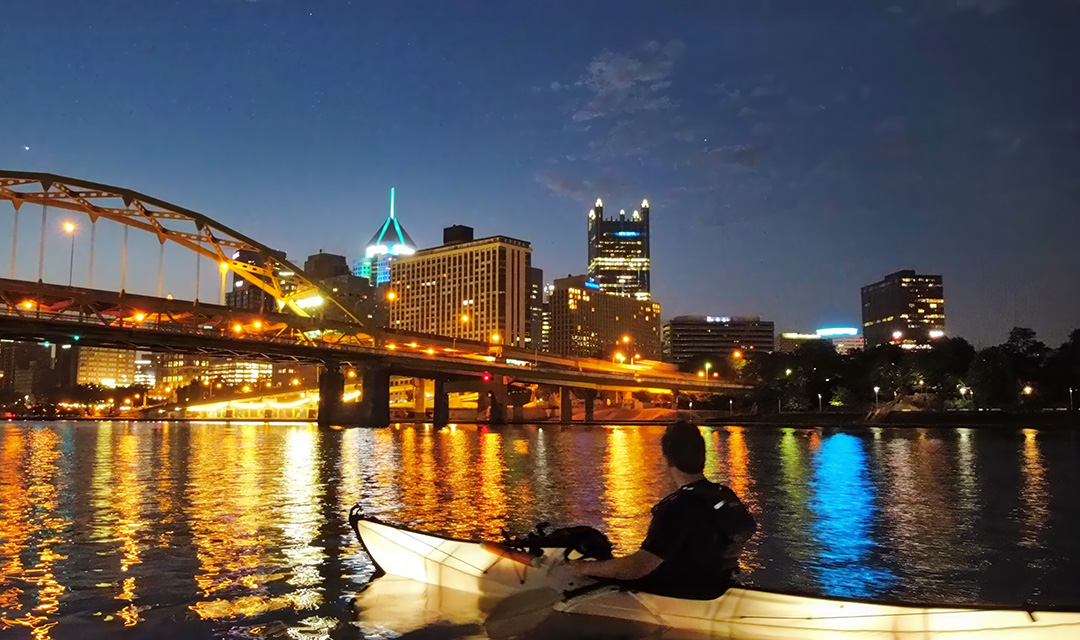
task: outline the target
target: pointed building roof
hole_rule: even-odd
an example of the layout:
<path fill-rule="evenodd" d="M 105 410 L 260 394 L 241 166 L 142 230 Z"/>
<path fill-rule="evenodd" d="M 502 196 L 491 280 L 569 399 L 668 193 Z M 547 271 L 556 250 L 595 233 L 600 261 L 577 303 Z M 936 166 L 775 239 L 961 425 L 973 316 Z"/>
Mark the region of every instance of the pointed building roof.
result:
<path fill-rule="evenodd" d="M 395 192 L 392 187 L 391 191 L 390 212 L 389 216 L 369 242 L 367 246 L 368 255 L 376 253 L 412 253 L 416 248 L 415 243 L 396 219 L 394 206 Z M 401 246 L 406 252 L 396 248 Z"/>

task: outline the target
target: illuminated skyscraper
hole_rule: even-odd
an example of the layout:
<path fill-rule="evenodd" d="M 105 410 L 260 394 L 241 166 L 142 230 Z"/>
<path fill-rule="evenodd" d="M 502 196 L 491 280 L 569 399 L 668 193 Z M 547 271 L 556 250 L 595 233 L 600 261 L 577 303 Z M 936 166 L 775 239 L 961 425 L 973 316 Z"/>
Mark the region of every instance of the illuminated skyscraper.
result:
<path fill-rule="evenodd" d="M 914 270 L 903 270 L 886 276 L 881 281 L 862 287 L 863 329 L 865 345 L 869 348 L 884 344 L 894 344 L 906 349 L 928 348 L 932 340 L 944 336 L 945 324 L 945 310 L 942 275 L 917 274 Z"/>
<path fill-rule="evenodd" d="M 354 274 L 368 279 L 372 286 L 377 286 L 390 281 L 390 263 L 400 256 L 412 255 L 416 249 L 416 245 L 395 217 L 395 191 L 392 187 L 391 191 L 389 216 L 367 245 L 364 257 L 354 262 Z"/>
<path fill-rule="evenodd" d="M 599 358 L 632 362 L 638 359 L 657 360 L 661 352 L 660 329 L 660 303 L 605 293 L 589 276 L 570 276 L 555 280 L 548 301 L 550 315 L 549 348 L 551 352 L 565 356 Z"/>
<path fill-rule="evenodd" d="M 604 219 L 602 201 L 598 198 L 594 207 L 588 214 L 588 274 L 600 287 L 603 292 L 645 300 L 650 298 L 649 202 L 643 199 L 641 208 L 628 215 L 622 209 L 617 217 Z"/>
<path fill-rule="evenodd" d="M 392 277 L 385 296 L 390 328 L 521 347 L 532 343 L 526 341 L 529 318 L 531 247 L 528 242 L 502 236 L 474 239 L 472 228 L 456 225 L 444 230 L 443 246 L 419 250 L 392 263 L 391 270 Z"/>

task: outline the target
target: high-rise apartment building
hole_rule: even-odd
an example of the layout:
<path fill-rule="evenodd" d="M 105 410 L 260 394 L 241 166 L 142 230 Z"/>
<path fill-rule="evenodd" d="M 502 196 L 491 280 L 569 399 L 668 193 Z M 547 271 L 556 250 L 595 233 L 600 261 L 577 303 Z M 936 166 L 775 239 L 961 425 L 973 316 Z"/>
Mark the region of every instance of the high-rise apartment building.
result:
<path fill-rule="evenodd" d="M 628 214 L 622 209 L 617 217 L 605 218 L 602 201 L 598 199 L 588 215 L 588 274 L 605 293 L 632 297 L 642 300 L 650 300 L 649 202 L 643 199 L 640 209 Z"/>
<path fill-rule="evenodd" d="M 528 271 L 527 289 L 528 293 L 528 308 L 527 312 L 525 346 L 532 349 L 543 350 L 542 344 L 543 340 L 543 323 L 544 301 L 543 270 L 531 266 Z"/>
<path fill-rule="evenodd" d="M 737 351 L 749 358 L 754 352 L 771 352 L 774 348 L 774 323 L 757 317 L 701 316 L 677 316 L 663 325 L 663 359 L 668 362 L 682 363 L 698 356 L 729 356 Z"/>
<path fill-rule="evenodd" d="M 136 351 L 128 350 L 94 347 L 78 347 L 76 383 L 80 385 L 97 385 L 105 387 L 126 387 L 136 383 Z"/>
<path fill-rule="evenodd" d="M 416 251 L 413 255 L 400 257 L 390 264 L 390 281 L 385 294 L 390 328 L 486 342 L 497 342 L 519 347 L 525 345 L 529 297 L 529 269 L 531 265 L 531 248 L 528 242 L 502 236 L 474 239 L 471 228 L 458 226 L 445 229 L 443 246 Z"/>
<path fill-rule="evenodd" d="M 660 354 L 660 303 L 604 292 L 590 276 L 580 275 L 555 280 L 548 296 L 548 305 L 550 317 L 549 352 L 574 357 L 632 360 L 636 359 L 657 360 Z"/>
<path fill-rule="evenodd" d="M 401 225 L 395 214 L 395 191 L 392 187 L 390 197 L 390 211 L 388 217 L 365 247 L 365 256 L 354 263 L 354 275 L 367 278 L 372 286 L 378 286 L 389 282 L 391 277 L 390 264 L 399 257 L 411 255 L 416 251 L 416 245 Z"/>
<path fill-rule="evenodd" d="M 895 344 L 905 349 L 928 348 L 932 340 L 945 335 L 945 307 L 942 276 L 918 274 L 913 270 L 902 270 L 886 276 L 880 281 L 861 288 L 863 331 L 866 346 L 870 348 L 884 344 Z"/>

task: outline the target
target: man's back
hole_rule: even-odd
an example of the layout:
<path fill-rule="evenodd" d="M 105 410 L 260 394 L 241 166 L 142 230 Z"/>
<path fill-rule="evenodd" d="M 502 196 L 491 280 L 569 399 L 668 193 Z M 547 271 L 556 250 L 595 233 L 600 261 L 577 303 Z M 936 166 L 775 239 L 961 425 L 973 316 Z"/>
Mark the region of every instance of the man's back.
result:
<path fill-rule="evenodd" d="M 725 486 L 702 479 L 681 487 L 652 508 L 653 518 L 641 548 L 663 559 L 661 565 L 650 574 L 628 586 L 651 592 L 678 597 L 703 598 L 717 597 L 732 584 L 734 574 L 738 568 L 738 554 L 742 545 L 756 528 L 752 517 L 732 490 Z"/>

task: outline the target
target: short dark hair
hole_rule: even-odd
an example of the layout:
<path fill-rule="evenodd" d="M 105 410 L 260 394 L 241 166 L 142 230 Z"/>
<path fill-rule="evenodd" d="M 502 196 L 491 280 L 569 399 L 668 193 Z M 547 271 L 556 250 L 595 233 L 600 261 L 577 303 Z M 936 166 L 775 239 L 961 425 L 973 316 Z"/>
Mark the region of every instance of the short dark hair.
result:
<path fill-rule="evenodd" d="M 661 441 L 662 451 L 670 466 L 674 466 L 682 472 L 692 474 L 701 473 L 704 468 L 706 454 L 704 438 L 697 427 L 687 421 L 677 421 L 667 427 Z"/>

